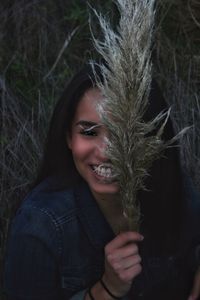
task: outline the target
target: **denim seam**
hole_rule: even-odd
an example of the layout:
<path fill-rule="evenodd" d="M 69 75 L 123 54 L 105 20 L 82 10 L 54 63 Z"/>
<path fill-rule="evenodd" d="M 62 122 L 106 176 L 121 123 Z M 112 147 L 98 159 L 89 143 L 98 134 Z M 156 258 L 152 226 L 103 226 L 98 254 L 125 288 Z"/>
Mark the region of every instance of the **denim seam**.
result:
<path fill-rule="evenodd" d="M 56 216 L 51 212 L 45 209 L 40 208 L 35 206 L 30 205 L 30 207 L 37 210 L 41 212 L 50 218 L 51 222 L 54 224 L 55 230 L 57 234 L 58 240 L 58 251 L 61 258 L 62 252 L 62 246 L 61 239 L 62 241 L 61 235 L 62 237 L 60 226 L 56 219 Z"/>
<path fill-rule="evenodd" d="M 67 223 L 77 218 L 76 217 L 76 216 L 78 212 L 78 209 L 75 209 L 71 211 L 70 214 L 60 217 L 57 218 L 57 222 L 59 225 Z"/>

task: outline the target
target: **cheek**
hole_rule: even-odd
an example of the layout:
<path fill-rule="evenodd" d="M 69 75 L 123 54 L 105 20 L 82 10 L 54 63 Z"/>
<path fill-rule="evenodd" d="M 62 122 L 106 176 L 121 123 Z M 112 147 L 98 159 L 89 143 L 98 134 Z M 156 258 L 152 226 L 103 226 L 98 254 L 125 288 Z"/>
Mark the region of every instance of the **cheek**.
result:
<path fill-rule="evenodd" d="M 75 138 L 77 139 L 72 139 L 71 144 L 71 148 L 72 154 L 74 158 L 74 160 L 80 160 L 87 159 L 93 151 L 92 149 L 92 145 L 90 143 L 79 138 Z"/>

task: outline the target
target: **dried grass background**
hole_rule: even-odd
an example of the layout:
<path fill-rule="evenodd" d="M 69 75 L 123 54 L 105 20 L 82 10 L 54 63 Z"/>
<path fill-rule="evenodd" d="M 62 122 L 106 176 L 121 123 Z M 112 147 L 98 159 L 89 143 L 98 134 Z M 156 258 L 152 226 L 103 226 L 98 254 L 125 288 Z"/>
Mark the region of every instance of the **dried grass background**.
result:
<path fill-rule="evenodd" d="M 177 132 L 182 128 L 186 126 L 192 126 L 188 133 L 181 138 L 181 161 L 183 166 L 190 174 L 196 186 L 200 191 L 200 2 L 197 0 L 172 1 L 166 0 L 160 2 L 160 12 L 158 20 L 159 28 L 158 26 L 156 45 L 157 52 L 155 60 L 156 68 L 156 75 L 165 95 L 165 98 L 172 107 L 172 109 L 174 127 Z"/>
<path fill-rule="evenodd" d="M 3 264 L 3 256 L 8 225 L 17 204 L 27 191 L 30 183 L 33 180 L 41 153 L 46 130 L 53 106 L 68 79 L 91 55 L 90 49 L 92 49 L 88 23 L 88 10 L 85 1 L 59 0 L 55 1 L 0 0 L 0 89 L 1 93 L 0 104 L 0 201 L 0 270 Z M 181 148 L 182 162 L 192 176 L 198 189 L 200 186 L 200 70 L 200 2 L 196 0 L 159 0 L 158 29 L 156 33 L 155 56 L 155 74 L 169 103 L 174 105 L 174 111 L 173 120 L 175 128 L 179 129 L 189 125 L 194 125 L 188 134 L 181 142 Z M 97 10 L 101 10 L 115 22 L 117 18 L 117 13 L 112 1 L 100 1 L 89 1 Z M 4 296 L 0 294 L 0 300 Z"/>

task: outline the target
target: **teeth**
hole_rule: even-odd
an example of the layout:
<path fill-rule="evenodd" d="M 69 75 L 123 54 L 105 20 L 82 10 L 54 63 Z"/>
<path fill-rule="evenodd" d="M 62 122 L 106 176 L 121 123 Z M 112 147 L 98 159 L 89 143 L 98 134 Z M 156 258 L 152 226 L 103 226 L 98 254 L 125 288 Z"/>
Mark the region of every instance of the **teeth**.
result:
<path fill-rule="evenodd" d="M 95 166 L 94 168 L 94 172 L 98 174 L 100 176 L 108 178 L 114 177 L 114 175 L 112 171 L 113 171 L 111 167 L 110 166 L 102 165 L 98 165 L 100 166 Z"/>

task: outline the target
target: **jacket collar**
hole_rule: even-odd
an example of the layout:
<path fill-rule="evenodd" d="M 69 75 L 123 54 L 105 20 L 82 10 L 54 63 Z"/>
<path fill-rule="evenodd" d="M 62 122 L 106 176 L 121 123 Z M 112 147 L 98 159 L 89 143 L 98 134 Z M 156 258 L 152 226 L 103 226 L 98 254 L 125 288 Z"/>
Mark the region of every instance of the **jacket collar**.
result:
<path fill-rule="evenodd" d="M 77 205 L 78 211 L 78 216 L 83 227 L 89 239 L 95 248 L 103 250 L 104 246 L 115 237 L 114 233 L 111 228 L 100 209 L 90 190 L 88 186 L 84 181 L 80 185 L 75 188 L 75 200 Z"/>

